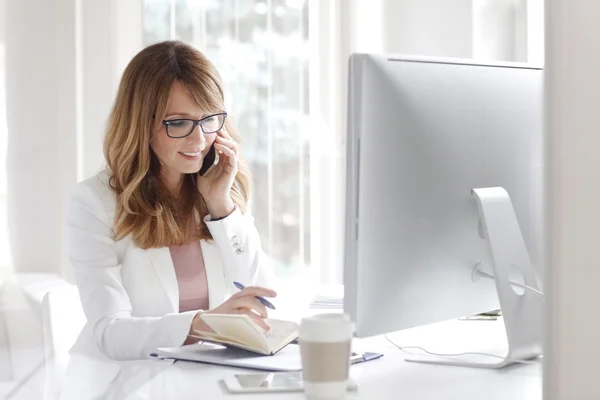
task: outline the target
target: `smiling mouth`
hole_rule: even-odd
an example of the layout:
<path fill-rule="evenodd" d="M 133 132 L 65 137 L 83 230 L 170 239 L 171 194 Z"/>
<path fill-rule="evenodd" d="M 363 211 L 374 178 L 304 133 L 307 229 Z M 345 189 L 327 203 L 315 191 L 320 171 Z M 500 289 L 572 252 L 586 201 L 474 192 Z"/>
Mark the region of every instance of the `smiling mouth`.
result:
<path fill-rule="evenodd" d="M 200 150 L 199 152 L 180 152 L 180 154 L 182 154 L 188 157 L 196 157 L 200 155 L 201 154 Z"/>

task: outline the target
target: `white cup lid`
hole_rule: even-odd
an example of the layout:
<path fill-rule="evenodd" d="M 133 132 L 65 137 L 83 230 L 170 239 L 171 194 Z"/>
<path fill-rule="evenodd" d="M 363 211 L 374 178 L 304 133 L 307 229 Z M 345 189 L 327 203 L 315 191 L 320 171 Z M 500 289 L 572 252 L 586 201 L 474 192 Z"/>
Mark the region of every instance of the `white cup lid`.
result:
<path fill-rule="evenodd" d="M 335 313 L 327 313 L 323 314 L 319 314 L 302 318 L 299 330 L 299 339 L 301 340 L 316 342 L 337 342 L 352 339 L 355 329 L 354 323 L 352 322 L 347 314 Z"/>

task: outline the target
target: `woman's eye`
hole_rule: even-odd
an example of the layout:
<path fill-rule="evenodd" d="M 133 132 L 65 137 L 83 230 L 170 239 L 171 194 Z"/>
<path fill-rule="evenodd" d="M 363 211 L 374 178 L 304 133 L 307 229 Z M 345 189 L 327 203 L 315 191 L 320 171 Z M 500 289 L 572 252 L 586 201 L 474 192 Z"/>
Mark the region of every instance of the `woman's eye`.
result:
<path fill-rule="evenodd" d="M 180 127 L 185 126 L 187 121 L 186 121 L 180 120 L 182 121 L 168 121 L 170 126 L 175 127 Z"/>

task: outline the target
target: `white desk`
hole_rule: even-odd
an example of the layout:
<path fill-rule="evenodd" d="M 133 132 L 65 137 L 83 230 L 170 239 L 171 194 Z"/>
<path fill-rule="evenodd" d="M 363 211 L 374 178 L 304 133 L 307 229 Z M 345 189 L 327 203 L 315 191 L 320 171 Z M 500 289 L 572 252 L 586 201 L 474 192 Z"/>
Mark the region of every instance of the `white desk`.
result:
<path fill-rule="evenodd" d="M 542 364 L 528 365 L 517 365 L 498 370 L 488 370 L 409 363 L 404 361 L 405 353 L 391 345 L 382 337 L 354 341 L 356 349 L 384 352 L 384 358 L 351 366 L 351 374 L 358 383 L 358 392 L 348 394 L 348 399 L 418 399 L 422 400 L 437 399 L 533 400 L 542 398 Z M 145 361 L 128 364 L 119 375 L 118 379 L 107 388 L 102 398 L 138 399 L 217 399 L 226 397 L 233 399 L 304 399 L 303 393 L 280 394 L 230 395 L 220 380 L 226 375 L 232 373 L 247 373 L 251 371 L 185 362 Z M 447 351 L 484 350 L 476 344 L 491 343 L 495 348 L 502 339 L 502 322 L 482 321 L 452 321 L 404 331 L 388 335 L 395 343 L 405 345 L 420 345 L 432 351 Z M 90 398 L 84 393 L 79 393 L 79 399 Z"/>

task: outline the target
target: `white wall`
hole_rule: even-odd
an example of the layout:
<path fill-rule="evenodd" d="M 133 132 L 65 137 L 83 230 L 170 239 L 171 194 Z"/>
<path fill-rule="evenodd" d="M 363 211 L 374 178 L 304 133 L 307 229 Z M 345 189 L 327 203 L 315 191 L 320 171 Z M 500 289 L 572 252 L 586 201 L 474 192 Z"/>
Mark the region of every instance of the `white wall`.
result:
<path fill-rule="evenodd" d="M 385 0 L 383 4 L 383 12 L 384 52 L 411 54 L 470 58 L 472 54 L 472 0 Z M 377 25 L 371 25 L 373 29 Z"/>
<path fill-rule="evenodd" d="M 67 277 L 69 273 L 65 235 L 66 209 L 70 192 L 75 183 L 98 172 L 104 165 L 101 146 L 106 121 L 122 69 L 126 63 L 142 46 L 142 0 L 21 0 L 6 2 L 7 78 L 6 92 L 8 135 L 9 139 L 7 162 L 9 232 L 15 272 L 55 272 Z"/>
<path fill-rule="evenodd" d="M 472 12 L 473 18 L 473 57 L 478 59 L 491 60 L 517 61 L 517 51 L 521 53 L 526 46 L 526 36 L 521 35 L 527 31 L 519 28 L 523 18 L 518 17 L 526 13 L 526 9 L 522 8 L 524 2 L 500 0 L 472 0 L 473 8 Z"/>
<path fill-rule="evenodd" d="M 548 94 L 547 115 L 548 139 L 547 159 L 548 171 L 548 253 L 549 269 L 547 275 L 546 310 L 545 399 L 599 399 L 598 371 L 600 322 L 597 317 L 600 294 L 598 287 L 600 280 L 600 264 L 598 254 L 600 223 L 600 51 L 597 43 L 600 32 L 600 1 L 548 0 L 546 72 Z"/>
<path fill-rule="evenodd" d="M 24 1 L 7 1 L 6 6 L 6 86 L 8 141 L 7 159 L 8 221 L 12 255 L 15 266 L 21 271 L 61 271 L 65 266 L 65 247 L 62 238 L 65 215 L 66 194 L 65 189 L 68 181 L 74 182 L 76 167 L 72 157 L 76 135 L 76 115 L 72 112 L 75 101 L 73 35 L 73 11 L 67 0 L 48 1 L 44 0 L 28 0 Z"/>
<path fill-rule="evenodd" d="M 102 142 L 106 123 L 116 92 L 123 69 L 142 46 L 143 25 L 142 14 L 143 5 L 141 0 L 84 0 L 82 4 L 81 16 L 82 36 L 81 54 L 82 58 L 82 99 L 83 161 L 80 178 L 85 178 L 95 175 L 105 166 L 102 150 Z"/>
<path fill-rule="evenodd" d="M 365 36 L 382 37 L 381 51 L 376 44 L 370 44 L 370 51 L 446 57 L 471 58 L 490 61 L 515 61 L 520 62 L 543 61 L 543 0 L 376 0 L 372 2 L 363 0 L 366 4 L 359 17 Z M 379 11 L 381 15 L 379 20 L 374 16 Z M 364 43 L 358 48 L 369 48 Z M 373 31 L 382 31 L 373 35 Z"/>
<path fill-rule="evenodd" d="M 526 10 L 527 14 L 526 24 L 527 36 L 527 46 L 526 50 L 527 56 L 527 61 L 535 64 L 543 65 L 545 58 L 545 4 L 544 0 L 527 0 Z"/>

